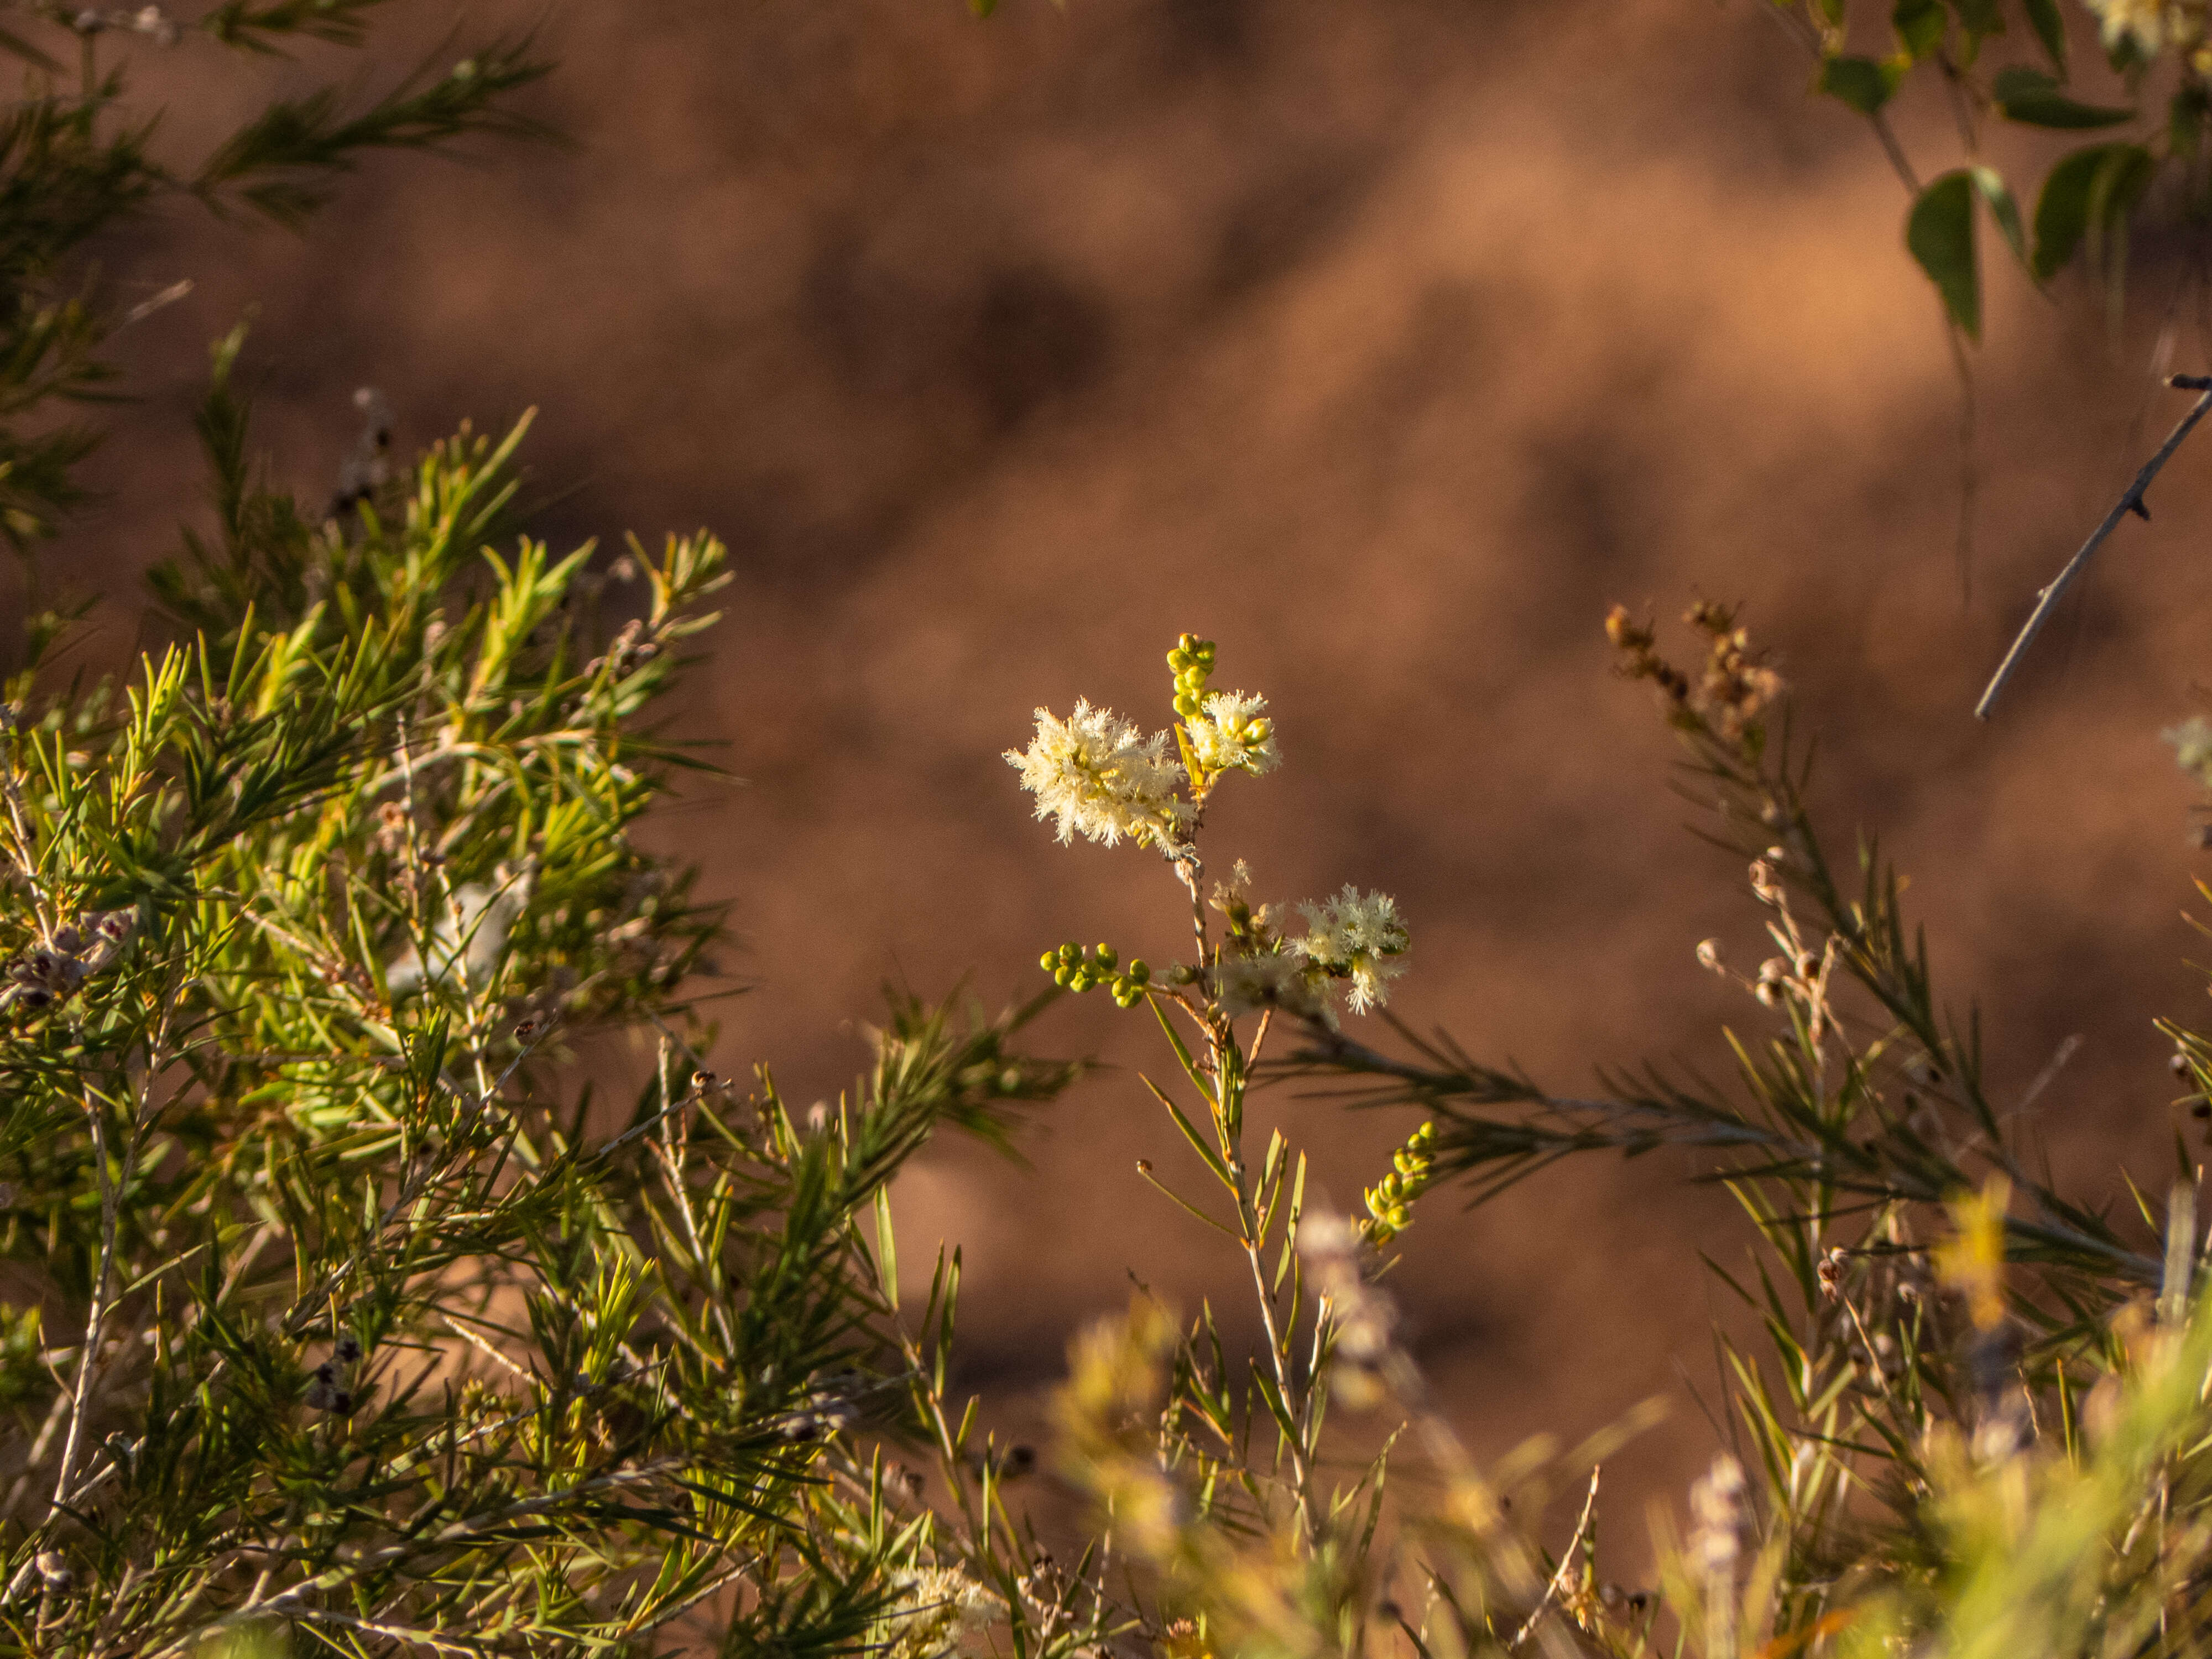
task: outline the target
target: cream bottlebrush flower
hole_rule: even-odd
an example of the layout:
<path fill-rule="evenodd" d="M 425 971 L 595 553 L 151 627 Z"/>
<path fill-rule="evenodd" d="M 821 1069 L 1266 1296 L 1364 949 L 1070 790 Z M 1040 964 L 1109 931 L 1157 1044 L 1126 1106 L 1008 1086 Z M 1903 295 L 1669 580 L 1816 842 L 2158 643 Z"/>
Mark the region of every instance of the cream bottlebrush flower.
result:
<path fill-rule="evenodd" d="M 1036 818 L 1058 815 L 1058 840 L 1067 845 L 1076 833 L 1111 847 L 1123 837 L 1170 843 L 1191 809 L 1174 795 L 1183 772 L 1180 763 L 1165 757 L 1166 733 L 1144 738 L 1133 724 L 1079 699 L 1072 715 L 1063 722 L 1042 707 L 1036 711 L 1036 733 L 1026 751 L 1005 750 L 1005 759 L 1020 772 L 1023 787 L 1037 796 Z"/>
<path fill-rule="evenodd" d="M 1188 720 L 1187 728 L 1193 753 L 1208 773 L 1241 769 L 1259 776 L 1281 763 L 1272 721 L 1265 717 L 1266 698 L 1261 695 L 1231 691 L 1211 693 L 1205 697 L 1199 713 Z"/>
<path fill-rule="evenodd" d="M 1338 896 L 1318 905 L 1303 903 L 1298 907 L 1310 931 L 1302 938 L 1290 941 L 1290 946 L 1329 976 L 1350 981 L 1349 1004 L 1354 1013 L 1387 1002 L 1387 982 L 1404 973 L 1404 963 L 1398 960 L 1409 947 L 1409 935 L 1393 898 L 1379 892 L 1364 896 L 1348 883 Z"/>
<path fill-rule="evenodd" d="M 903 1627 L 893 1651 L 917 1655 L 938 1655 L 965 1646 L 970 1639 L 987 1629 L 1001 1604 L 984 1585 L 955 1568 L 933 1567 L 902 1571 L 893 1580 L 900 1592 Z"/>

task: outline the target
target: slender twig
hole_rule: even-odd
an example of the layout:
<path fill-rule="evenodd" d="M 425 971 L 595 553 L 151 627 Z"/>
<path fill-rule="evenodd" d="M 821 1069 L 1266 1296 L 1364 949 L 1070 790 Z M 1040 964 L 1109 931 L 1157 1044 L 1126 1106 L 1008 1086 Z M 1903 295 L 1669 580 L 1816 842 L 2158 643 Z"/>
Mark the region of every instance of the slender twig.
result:
<path fill-rule="evenodd" d="M 1577 1550 L 1583 1545 L 1592 1522 L 1601 1477 L 1601 1464 L 1594 1467 L 1583 1505 L 1574 1531 L 1541 1597 L 1514 1637 L 1505 1644 L 1508 1653 L 1516 1651 L 1532 1636 L 1546 1610 L 1564 1589 L 1571 1572 Z"/>
<path fill-rule="evenodd" d="M 2048 586 L 2041 590 L 2035 606 L 1989 684 L 1975 709 L 1975 718 L 1984 721 L 2059 600 L 2086 568 L 2091 557 L 2130 511 L 2147 520 L 2150 516 L 2143 502 L 2144 492 L 2194 426 L 2212 409 L 2212 376 L 2169 375 L 2166 384 L 2178 389 L 2197 391 L 2202 394 L 2078 551 Z"/>
<path fill-rule="evenodd" d="M 101 1202 L 101 1243 L 87 1322 L 49 1518 L 71 1498 L 76 1464 L 90 1405 L 90 1396 L 111 1306 L 121 1196 L 131 1183 L 150 1111 L 155 1083 L 167 1064 L 166 1048 L 178 992 L 174 988 L 163 1004 L 161 1015 L 149 1050 L 121 1169 L 111 1178 L 104 1117 L 97 1100 L 88 1096 L 87 1109 Z"/>

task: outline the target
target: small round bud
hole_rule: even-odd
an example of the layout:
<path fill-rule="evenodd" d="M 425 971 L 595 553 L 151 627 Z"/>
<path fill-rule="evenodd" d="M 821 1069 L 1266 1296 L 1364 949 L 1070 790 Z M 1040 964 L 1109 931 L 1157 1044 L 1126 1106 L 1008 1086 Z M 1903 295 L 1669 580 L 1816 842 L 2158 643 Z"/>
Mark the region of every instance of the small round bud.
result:
<path fill-rule="evenodd" d="M 1056 985 L 1062 988 L 1072 988 L 1075 972 L 1064 964 L 1060 964 L 1054 972 L 1054 979 Z"/>
<path fill-rule="evenodd" d="M 1193 650 L 1192 655 L 1202 667 L 1211 670 L 1216 659 L 1216 643 L 1210 640 L 1200 640 Z"/>
<path fill-rule="evenodd" d="M 1136 1168 L 1140 1174 L 1148 1176 L 1152 1172 L 1153 1165 L 1150 1160 L 1141 1158 L 1136 1160 Z"/>
<path fill-rule="evenodd" d="M 1067 983 L 1068 988 L 1079 994 L 1085 994 L 1094 988 L 1097 982 L 1088 965 L 1072 969 Z"/>
<path fill-rule="evenodd" d="M 1167 664 L 1179 678 L 1182 672 L 1191 665 L 1191 659 L 1188 653 L 1179 647 L 1167 653 Z"/>
<path fill-rule="evenodd" d="M 1081 946 L 1077 943 L 1071 941 L 1060 945 L 1057 954 L 1061 963 L 1071 965 L 1079 961 L 1083 954 Z"/>
<path fill-rule="evenodd" d="M 1057 950 L 1048 950 L 1042 954 L 1039 959 L 1041 968 L 1048 973 L 1056 971 L 1060 965 L 1060 958 Z"/>
<path fill-rule="evenodd" d="M 1147 963 L 1141 957 L 1131 960 L 1127 971 L 1127 976 L 1133 984 L 1141 987 L 1148 983 L 1151 976 L 1151 971 Z"/>
<path fill-rule="evenodd" d="M 1108 969 L 1112 969 L 1118 965 L 1118 954 L 1110 945 L 1101 943 L 1094 947 L 1093 954 L 1098 965 Z"/>
<path fill-rule="evenodd" d="M 1188 692 L 1178 693 L 1172 703 L 1176 713 L 1186 718 L 1195 716 L 1199 713 L 1200 706 L 1198 697 Z"/>
<path fill-rule="evenodd" d="M 1194 634 L 1186 631 L 1178 637 L 1178 648 L 1187 654 L 1194 653 L 1200 643 L 1198 637 Z"/>

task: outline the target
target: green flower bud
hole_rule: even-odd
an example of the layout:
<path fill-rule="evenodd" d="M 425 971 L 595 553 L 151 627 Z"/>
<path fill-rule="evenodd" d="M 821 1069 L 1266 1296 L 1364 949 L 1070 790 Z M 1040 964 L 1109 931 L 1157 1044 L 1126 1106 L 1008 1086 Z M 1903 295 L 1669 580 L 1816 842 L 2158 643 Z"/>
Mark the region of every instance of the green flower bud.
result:
<path fill-rule="evenodd" d="M 1272 733 L 1272 721 L 1265 717 L 1252 720 L 1247 726 L 1243 736 L 1244 741 L 1255 744 L 1264 743 Z"/>
<path fill-rule="evenodd" d="M 1054 975 L 1055 984 L 1064 989 L 1071 988 L 1074 972 L 1063 964 L 1055 969 Z"/>
<path fill-rule="evenodd" d="M 1151 973 L 1148 964 L 1141 958 L 1133 959 L 1128 965 L 1127 976 L 1133 984 L 1142 988 L 1149 982 Z"/>
<path fill-rule="evenodd" d="M 1071 965 L 1080 961 L 1083 954 L 1081 945 L 1072 941 L 1064 944 L 1059 947 L 1057 954 L 1060 963 Z"/>
<path fill-rule="evenodd" d="M 1097 981 L 1089 967 L 1085 965 L 1072 970 L 1067 988 L 1078 994 L 1085 994 L 1095 987 Z"/>
<path fill-rule="evenodd" d="M 1433 1142 L 1435 1128 L 1434 1121 L 1430 1121 L 1423 1123 L 1414 1133 L 1411 1138 L 1411 1144 L 1425 1146 Z"/>
<path fill-rule="evenodd" d="M 1178 637 L 1178 648 L 1187 653 L 1194 653 L 1200 643 L 1198 637 L 1194 634 L 1186 631 Z"/>
<path fill-rule="evenodd" d="M 1108 969 L 1113 969 L 1118 964 L 1118 954 L 1110 945 L 1103 943 L 1097 945 L 1094 950 L 1095 959 L 1099 966 Z"/>
<path fill-rule="evenodd" d="M 1195 660 L 1205 668 L 1210 671 L 1216 659 L 1216 643 L 1210 640 L 1199 640 L 1190 652 Z"/>
<path fill-rule="evenodd" d="M 1040 958 L 1040 966 L 1048 973 L 1056 971 L 1060 964 L 1060 959 L 1056 950 L 1047 950 Z"/>
<path fill-rule="evenodd" d="M 1410 1225 L 1411 1218 L 1409 1211 L 1401 1205 L 1393 1208 L 1387 1218 L 1394 1231 L 1401 1231 Z"/>
<path fill-rule="evenodd" d="M 1179 647 L 1170 651 L 1167 654 L 1167 664 L 1178 677 L 1191 665 L 1191 659 L 1188 652 Z"/>
<path fill-rule="evenodd" d="M 1182 691 L 1175 697 L 1173 706 L 1177 714 L 1188 718 L 1197 714 L 1200 707 L 1199 699 L 1193 694 Z"/>

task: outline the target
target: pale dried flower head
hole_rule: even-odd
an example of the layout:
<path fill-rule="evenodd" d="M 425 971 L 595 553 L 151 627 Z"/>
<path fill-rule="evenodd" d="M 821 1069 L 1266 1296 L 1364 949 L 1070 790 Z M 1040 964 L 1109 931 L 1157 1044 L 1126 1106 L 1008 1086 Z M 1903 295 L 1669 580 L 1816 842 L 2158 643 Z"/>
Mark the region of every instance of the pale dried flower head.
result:
<path fill-rule="evenodd" d="M 1036 711 L 1036 735 L 1025 751 L 1006 750 L 1004 758 L 1021 774 L 1022 786 L 1037 797 L 1036 817 L 1058 817 L 1057 839 L 1068 845 L 1076 835 L 1112 847 L 1123 838 L 1173 846 L 1191 809 L 1174 793 L 1184 774 L 1179 763 L 1165 757 L 1166 733 L 1143 736 L 1133 724 L 1079 699 L 1071 717 L 1063 721 L 1042 707 Z"/>
<path fill-rule="evenodd" d="M 1707 1474 L 1692 1486 L 1689 1500 L 1694 1526 L 1688 1542 L 1688 1554 L 1692 1562 L 1711 1575 L 1731 1573 L 1740 1556 L 1746 1524 L 1746 1481 L 1742 1468 L 1734 1457 L 1724 1453 L 1717 1456 Z"/>
<path fill-rule="evenodd" d="M 1339 1358 L 1365 1371 L 1379 1368 L 1391 1350 L 1398 1315 L 1389 1297 L 1369 1282 L 1364 1272 L 1360 1230 L 1348 1219 L 1328 1211 L 1316 1211 L 1301 1220 L 1297 1237 L 1297 1249 L 1317 1291 L 1328 1301 L 1335 1334 L 1335 1351 Z"/>
<path fill-rule="evenodd" d="M 1771 906 L 1780 906 L 1785 896 L 1784 891 L 1776 878 L 1772 866 L 1765 858 L 1753 862 L 1749 869 L 1749 878 L 1754 895 L 1759 901 Z"/>

